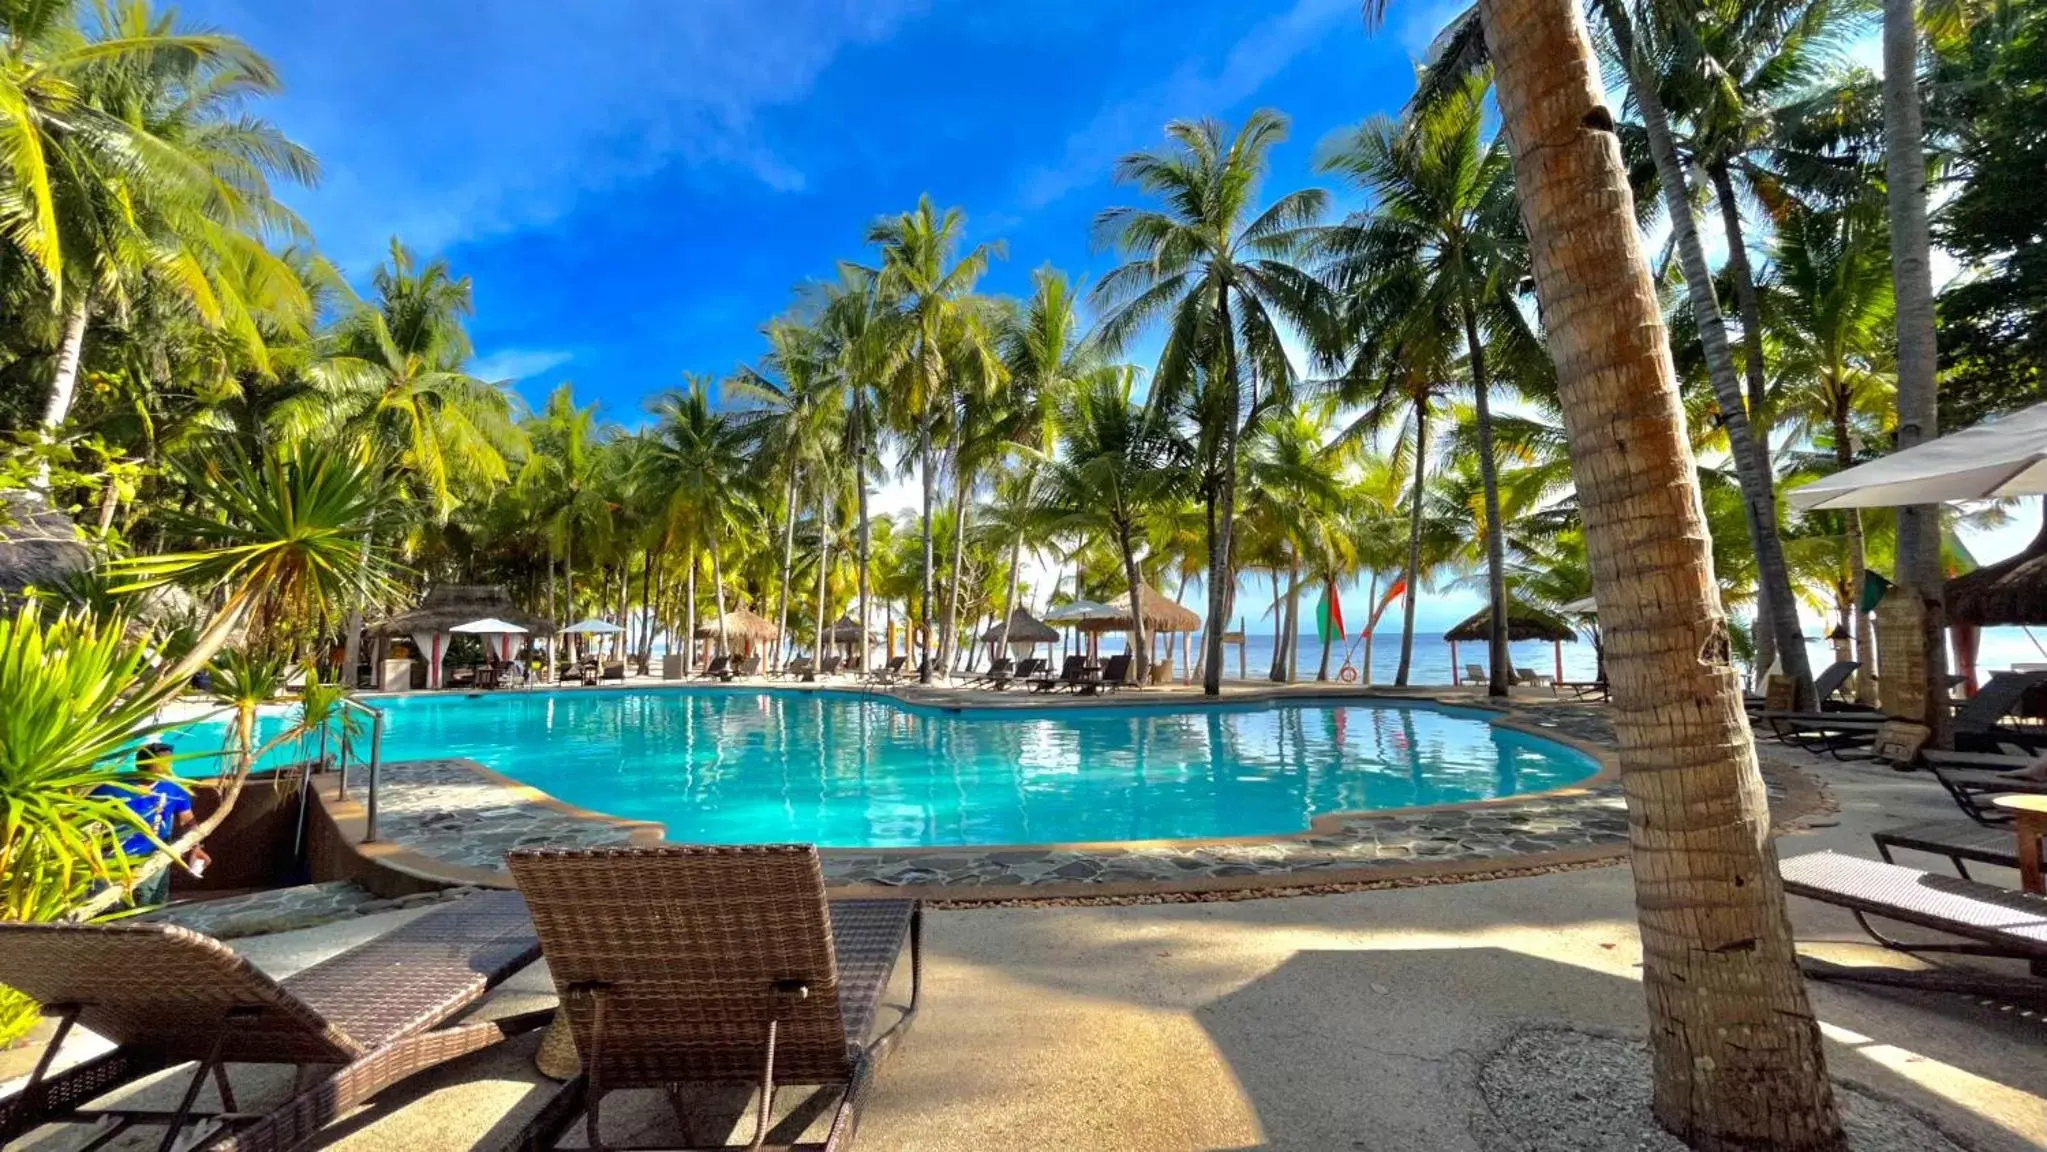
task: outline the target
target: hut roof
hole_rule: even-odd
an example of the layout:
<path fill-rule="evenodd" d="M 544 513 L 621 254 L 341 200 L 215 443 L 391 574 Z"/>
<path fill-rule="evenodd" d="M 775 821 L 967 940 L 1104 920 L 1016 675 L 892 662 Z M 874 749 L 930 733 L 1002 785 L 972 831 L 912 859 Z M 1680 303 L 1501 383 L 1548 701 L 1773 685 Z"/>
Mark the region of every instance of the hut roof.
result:
<path fill-rule="evenodd" d="M 840 644 L 857 644 L 863 639 L 859 622 L 848 614 L 843 616 L 825 630 L 826 642 Z"/>
<path fill-rule="evenodd" d="M 1060 633 L 1049 625 L 1037 619 L 1021 608 L 1015 608 L 1009 616 L 1007 638 L 1010 643 L 1033 644 L 1060 642 Z M 987 630 L 980 638 L 983 643 L 997 643 L 1004 639 L 1003 625 L 999 622 Z"/>
<path fill-rule="evenodd" d="M 2047 624 L 2047 525 L 2031 543 L 2017 555 L 1946 581 L 1944 588 L 1946 618 L 1949 623 L 1982 626 Z"/>
<path fill-rule="evenodd" d="M 772 623 L 745 607 L 734 607 L 725 613 L 725 632 L 735 639 L 754 641 L 772 640 L 779 635 L 779 629 Z M 700 639 L 716 639 L 720 634 L 718 617 L 714 614 L 698 627 L 694 635 Z"/>
<path fill-rule="evenodd" d="M 1577 633 L 1567 622 L 1547 612 L 1510 599 L 1508 636 L 1511 641 L 1576 641 Z M 1485 642 L 1490 636 L 1490 605 L 1445 632 L 1445 641 Z"/>
<path fill-rule="evenodd" d="M 17 596 L 29 587 L 50 588 L 93 566 L 92 552 L 80 539 L 74 524 L 67 516 L 51 507 L 43 496 L 25 491 L 0 492 L 0 598 Z"/>
<path fill-rule="evenodd" d="M 1138 587 L 1139 601 L 1146 629 L 1158 632 L 1194 632 L 1201 628 L 1201 619 L 1197 614 L 1174 601 L 1168 599 L 1148 585 L 1141 583 Z M 1109 606 L 1127 613 L 1130 606 L 1130 595 L 1127 591 L 1107 602 Z M 1122 621 L 1103 621 L 1112 629 L 1129 627 L 1127 614 Z"/>
<path fill-rule="evenodd" d="M 487 618 L 496 618 L 519 625 L 535 635 L 552 635 L 557 630 L 554 622 L 516 607 L 505 589 L 496 585 L 437 585 L 429 589 L 417 607 L 371 625 L 369 631 L 379 635 L 406 635 L 418 632 L 442 632 L 457 625 Z"/>

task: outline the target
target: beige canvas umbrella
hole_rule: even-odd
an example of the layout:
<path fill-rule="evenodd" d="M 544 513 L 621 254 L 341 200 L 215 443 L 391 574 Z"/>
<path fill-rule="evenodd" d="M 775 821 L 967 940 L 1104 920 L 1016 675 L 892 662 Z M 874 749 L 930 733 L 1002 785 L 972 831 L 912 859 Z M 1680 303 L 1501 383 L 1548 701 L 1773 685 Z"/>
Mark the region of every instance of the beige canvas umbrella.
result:
<path fill-rule="evenodd" d="M 1907 506 L 2047 493 L 2047 404 L 2040 404 L 1964 429 L 1822 478 L 1788 493 L 1789 503 L 1801 510 Z"/>

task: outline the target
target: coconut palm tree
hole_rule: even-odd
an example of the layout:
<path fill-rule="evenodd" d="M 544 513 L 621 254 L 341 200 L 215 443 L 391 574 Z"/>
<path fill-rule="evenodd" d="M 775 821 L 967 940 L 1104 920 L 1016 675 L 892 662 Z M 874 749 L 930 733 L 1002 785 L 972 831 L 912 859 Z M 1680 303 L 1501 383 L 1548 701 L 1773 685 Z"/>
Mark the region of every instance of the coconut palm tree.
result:
<path fill-rule="evenodd" d="M 662 452 L 672 461 L 666 472 L 674 482 L 669 504 L 670 514 L 683 529 L 679 534 L 693 545 L 701 541 L 709 550 L 721 653 L 729 653 L 724 559 L 726 542 L 743 527 L 752 485 L 746 471 L 746 429 L 729 413 L 713 409 L 710 396 L 712 384 L 708 377 L 687 375 L 684 388 L 666 391 L 653 405 Z"/>
<path fill-rule="evenodd" d="M 1478 0 L 1477 13 L 1496 73 L 1496 93 L 1531 246 L 1537 297 L 1549 338 L 1600 610 L 1611 635 L 1630 637 L 1607 652 L 1633 849 L 1655 1072 L 1654 1110 L 1663 1125 L 1695 1147 L 1842 1148 L 1844 1144 L 1817 1026 L 1797 968 L 1761 783 L 1712 570 L 1696 477 L 1660 306 L 1636 224 L 1632 195 L 1592 43 L 1576 0 Z"/>
<path fill-rule="evenodd" d="M 603 451 L 613 432 L 599 420 L 597 404 L 577 406 L 572 383 L 564 382 L 551 393 L 543 411 L 526 425 L 532 447 L 515 478 L 515 487 L 542 525 L 550 560 L 561 557 L 563 573 L 562 619 L 576 616 L 576 560 L 578 540 L 583 544 L 585 557 L 596 571 L 596 559 L 614 538 L 616 504 L 604 483 Z"/>
<path fill-rule="evenodd" d="M 844 454 L 852 466 L 847 470 L 855 495 L 859 620 L 861 632 L 860 667 L 867 666 L 873 584 L 872 561 L 872 522 L 869 509 L 870 483 L 880 470 L 879 452 L 881 433 L 876 390 L 885 379 L 892 350 L 897 346 L 902 317 L 881 298 L 878 274 L 856 266 L 841 264 L 839 280 L 824 287 L 818 326 L 828 373 L 846 408 Z"/>
<path fill-rule="evenodd" d="M 1779 221 L 1773 255 L 1776 272 L 1774 310 L 1782 327 L 1780 369 L 1790 383 L 1782 405 L 1803 435 L 1830 447 L 1833 467 L 1846 468 L 1856 462 L 1858 440 L 1886 425 L 1894 412 L 1893 297 L 1883 217 L 1875 204 L 1833 210 L 1796 209 Z M 1858 603 L 1867 564 L 1862 511 L 1843 512 L 1851 616 L 1842 620 L 1855 634 L 1857 658 L 1864 669 L 1857 677 L 1857 698 L 1868 704 L 1876 702 L 1875 649 L 1871 616 Z"/>
<path fill-rule="evenodd" d="M 1180 500 L 1188 466 L 1188 445 L 1173 433 L 1162 410 L 1134 399 L 1135 367 L 1103 366 L 1090 370 L 1077 384 L 1059 419 L 1063 434 L 1059 455 L 1052 469 L 1053 498 L 1060 522 L 1068 528 L 1099 534 L 1113 542 L 1123 570 L 1131 608 L 1131 647 L 1134 679 L 1142 684 L 1147 672 L 1149 652 L 1137 549 L 1144 536 L 1144 522 L 1148 508 Z"/>
<path fill-rule="evenodd" d="M 1321 169 L 1346 176 L 1371 197 L 1372 207 L 1329 233 L 1331 265 L 1327 272 L 1337 289 L 1397 301 L 1399 310 L 1383 319 L 1407 329 L 1438 328 L 1461 334 L 1476 418 L 1476 455 L 1484 490 L 1485 545 L 1491 618 L 1489 695 L 1506 696 L 1513 676 L 1507 645 L 1506 565 L 1490 404 L 1495 378 L 1489 367 L 1489 343 L 1515 345 L 1509 354 L 1524 362 L 1542 360 L 1539 343 L 1529 329 L 1516 297 L 1526 272 L 1526 255 L 1504 143 L 1485 140 L 1484 78 L 1475 75 L 1402 123 L 1382 116 L 1365 123 L 1322 159 Z M 1365 310 L 1391 310 L 1375 300 Z"/>
<path fill-rule="evenodd" d="M 770 349 L 759 368 L 743 366 L 727 386 L 728 394 L 751 406 L 739 419 L 751 437 L 754 457 L 779 473 L 783 489 L 782 557 L 775 618 L 779 632 L 773 647 L 775 664 L 783 658 L 785 644 L 793 645 L 788 611 L 794 556 L 798 493 L 808 475 L 825 470 L 835 459 L 846 414 L 827 355 L 827 346 L 816 329 L 791 317 L 772 321 L 764 330 Z"/>
<path fill-rule="evenodd" d="M 970 370 L 985 378 L 997 376 L 1001 369 L 994 352 L 992 336 L 969 303 L 974 287 L 1001 246 L 984 244 L 958 254 L 966 216 L 956 207 L 940 212 L 926 195 L 913 211 L 875 222 L 867 239 L 882 250 L 875 291 L 902 317 L 895 326 L 886 389 L 893 424 L 911 441 L 921 475 L 923 564 L 920 597 L 925 652 L 919 680 L 928 684 L 937 664 L 930 646 L 934 565 L 932 526 L 940 440 L 955 428 L 957 390 Z"/>
<path fill-rule="evenodd" d="M 1109 208 L 1095 218 L 1096 237 L 1129 258 L 1098 282 L 1090 296 L 1105 312 L 1097 335 L 1106 350 L 1116 352 L 1161 321 L 1167 333 L 1151 383 L 1150 403 L 1194 426 L 1207 521 L 1208 589 L 1204 693 L 1220 693 L 1222 638 L 1235 598 L 1231 540 L 1236 514 L 1239 446 L 1266 413 L 1289 403 L 1297 373 L 1283 345 L 1281 334 L 1291 328 L 1321 346 L 1330 300 L 1328 290 L 1302 267 L 1327 204 L 1320 189 L 1298 190 L 1257 211 L 1257 198 L 1272 148 L 1285 138 L 1287 121 L 1275 111 L 1259 110 L 1234 134 L 1218 121 L 1175 121 L 1166 127 L 1166 147 L 1126 155 L 1116 164 L 1115 179 L 1156 198 L 1159 206 Z"/>

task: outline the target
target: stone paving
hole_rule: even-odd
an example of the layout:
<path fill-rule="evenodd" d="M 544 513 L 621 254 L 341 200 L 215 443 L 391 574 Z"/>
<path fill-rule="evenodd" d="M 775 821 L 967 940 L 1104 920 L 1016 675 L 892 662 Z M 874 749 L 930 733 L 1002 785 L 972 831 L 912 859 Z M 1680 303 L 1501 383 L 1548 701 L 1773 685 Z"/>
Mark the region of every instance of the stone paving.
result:
<path fill-rule="evenodd" d="M 1594 787 L 1485 805 L 1357 817 L 1301 834 L 1253 840 L 1146 844 L 1127 847 L 828 851 L 823 862 L 829 883 L 840 885 L 927 886 L 970 889 L 1031 888 L 1031 896 L 1085 895 L 1107 884 L 1185 889 L 1368 880 L 1370 870 L 1433 864 L 1466 868 L 1497 862 L 1501 871 L 1543 864 L 1537 856 L 1623 847 L 1628 833 L 1625 805 L 1616 782 Z M 498 871 L 508 850 L 539 845 L 590 846 L 628 842 L 635 826 L 592 815 L 579 815 L 523 796 L 464 760 L 434 760 L 385 764 L 380 836 L 430 860 Z M 1518 701 L 1499 709 L 1521 725 L 1609 748 L 1615 743 L 1610 720 L 1602 705 Z M 1781 812 L 1796 772 L 1783 766 L 1765 766 L 1773 808 Z"/>
<path fill-rule="evenodd" d="M 468 894 L 476 888 L 460 887 L 385 900 L 353 883 L 342 880 L 256 892 L 238 896 L 176 904 L 139 916 L 138 920 L 173 924 L 221 939 L 288 931 L 351 917 L 438 902 Z"/>

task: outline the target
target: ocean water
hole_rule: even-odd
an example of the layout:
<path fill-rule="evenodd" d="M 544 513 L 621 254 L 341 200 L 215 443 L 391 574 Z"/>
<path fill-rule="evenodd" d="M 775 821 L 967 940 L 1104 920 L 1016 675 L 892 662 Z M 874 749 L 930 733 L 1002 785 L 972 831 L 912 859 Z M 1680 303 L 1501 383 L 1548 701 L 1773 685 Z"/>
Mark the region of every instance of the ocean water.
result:
<path fill-rule="evenodd" d="M 732 843 L 798 841 L 838 847 L 906 847 L 1269 835 L 1305 831 L 1315 814 L 1480 800 L 1565 786 L 1594 774 L 1597 764 L 1572 748 L 1490 724 L 1485 713 L 1426 704 L 1320 704 L 941 710 L 850 691 L 672 689 L 512 691 L 472 696 L 415 696 L 377 702 L 386 712 L 385 758 L 467 757 L 572 804 L 623 817 L 658 821 L 675 841 Z M 181 752 L 217 744 L 225 729 L 201 723 L 174 740 Z"/>

